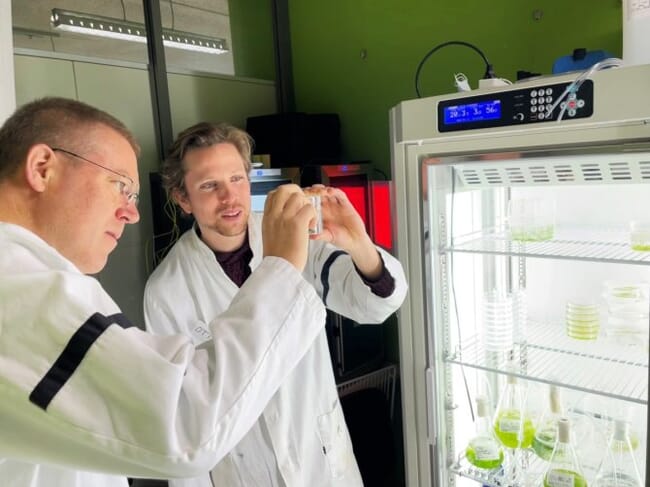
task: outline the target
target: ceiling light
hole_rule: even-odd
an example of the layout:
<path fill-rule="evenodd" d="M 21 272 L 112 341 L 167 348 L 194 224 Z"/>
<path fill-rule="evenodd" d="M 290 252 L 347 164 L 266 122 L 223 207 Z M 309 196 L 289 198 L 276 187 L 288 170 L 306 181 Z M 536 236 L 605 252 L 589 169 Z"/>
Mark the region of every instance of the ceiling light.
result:
<path fill-rule="evenodd" d="M 128 21 L 75 12 L 54 8 L 52 11 L 50 21 L 53 27 L 65 31 L 110 38 L 146 43 L 146 31 L 144 25 Z M 226 53 L 228 49 L 225 39 L 209 37 L 175 30 L 163 29 L 163 44 L 168 47 L 217 54 Z"/>

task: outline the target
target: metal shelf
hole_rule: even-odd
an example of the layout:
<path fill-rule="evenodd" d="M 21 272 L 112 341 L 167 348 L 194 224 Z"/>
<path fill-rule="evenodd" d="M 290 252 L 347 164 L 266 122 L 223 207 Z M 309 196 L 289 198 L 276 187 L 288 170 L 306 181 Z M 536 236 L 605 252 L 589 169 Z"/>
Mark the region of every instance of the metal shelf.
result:
<path fill-rule="evenodd" d="M 521 456 L 517 466 L 518 474 L 518 478 L 516 482 L 509 481 L 501 468 L 492 470 L 479 469 L 468 462 L 463 454 L 450 466 L 450 470 L 457 475 L 474 480 L 485 486 L 496 487 L 539 487 L 542 483 L 543 477 L 549 464 L 537 456 L 532 449 L 517 450 Z M 587 479 L 593 479 L 597 472 L 597 465 L 582 465 L 583 471 Z"/>
<path fill-rule="evenodd" d="M 395 389 L 398 370 L 396 364 L 390 364 L 380 369 L 344 382 L 337 385 L 337 388 L 340 398 L 357 391 L 372 388 L 380 389 L 385 395 L 390 408 L 390 418 L 393 419 L 395 398 Z"/>
<path fill-rule="evenodd" d="M 454 245 L 442 249 L 443 252 L 457 252 L 514 256 L 578 260 L 613 263 L 620 263 L 650 265 L 650 252 L 632 250 L 628 241 L 628 232 L 622 229 L 600 229 L 584 227 L 557 227 L 555 233 L 555 237 L 550 240 L 536 242 L 530 241 L 524 242 L 512 240 L 506 230 L 500 229 L 492 229 L 467 235 L 456 239 Z"/>
<path fill-rule="evenodd" d="M 617 344 L 603 337 L 594 342 L 585 342 L 567 337 L 563 326 L 528 321 L 526 329 L 526 339 L 521 343 L 515 344 L 512 350 L 507 352 L 492 352 L 485 349 L 480 335 L 475 335 L 462 343 L 460 348 L 447 354 L 444 359 L 447 362 L 498 373 L 514 375 L 522 378 L 623 400 L 644 405 L 648 404 L 648 349 L 640 346 L 628 346 Z M 510 363 L 514 363 L 519 368 L 512 371 Z"/>
<path fill-rule="evenodd" d="M 492 470 L 486 470 L 478 468 L 469 463 L 463 455 L 453 464 L 450 467 L 451 472 L 463 477 L 469 478 L 478 482 L 485 486 L 496 487 L 536 487 L 540 485 L 542 477 L 548 464 L 537 457 L 532 450 L 519 450 L 520 454 L 524 455 L 523 466 L 519 466 L 519 481 L 516 483 L 509 482 L 501 468 Z"/>

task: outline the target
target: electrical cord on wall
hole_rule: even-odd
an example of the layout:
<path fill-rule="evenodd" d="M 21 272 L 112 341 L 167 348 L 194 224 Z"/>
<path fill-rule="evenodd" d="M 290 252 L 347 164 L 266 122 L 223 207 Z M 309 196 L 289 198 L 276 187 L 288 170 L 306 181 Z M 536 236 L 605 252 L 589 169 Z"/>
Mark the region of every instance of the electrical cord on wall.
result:
<path fill-rule="evenodd" d="M 416 70 L 415 77 L 415 89 L 418 98 L 421 98 L 420 86 L 420 82 L 419 80 L 422 67 L 432 54 L 445 47 L 452 45 L 458 45 L 467 47 L 473 50 L 479 54 L 485 63 L 486 69 L 485 73 L 483 77 L 487 79 L 493 78 L 495 77 L 493 67 L 489 62 L 486 56 L 479 48 L 472 44 L 464 41 L 449 41 L 442 43 L 435 46 L 426 54 L 420 62 Z"/>
<path fill-rule="evenodd" d="M 172 227 L 170 231 L 159 234 L 154 234 L 151 239 L 148 240 L 145 246 L 145 257 L 147 274 L 150 274 L 154 269 L 149 267 L 152 262 L 154 268 L 159 264 L 167 253 L 180 237 L 181 233 L 180 227 L 178 223 L 177 212 L 176 206 L 171 197 L 167 196 L 163 209 L 165 215 L 171 223 Z M 165 247 L 156 251 L 155 248 L 155 242 L 157 238 L 161 238 L 169 236 L 169 241 Z M 150 243 L 151 245 L 152 259 L 149 258 L 149 253 Z"/>

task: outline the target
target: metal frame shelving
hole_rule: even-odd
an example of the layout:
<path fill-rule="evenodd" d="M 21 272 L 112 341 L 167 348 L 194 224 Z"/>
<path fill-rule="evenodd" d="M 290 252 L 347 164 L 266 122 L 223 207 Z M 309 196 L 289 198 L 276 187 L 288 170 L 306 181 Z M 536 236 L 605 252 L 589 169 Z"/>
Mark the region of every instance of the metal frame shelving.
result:
<path fill-rule="evenodd" d="M 502 374 L 515 375 L 527 380 L 557 385 L 562 387 L 619 399 L 644 405 L 648 403 L 648 353 L 641 347 L 620 345 L 604 339 L 594 342 L 583 342 L 566 337 L 562 325 L 541 323 L 529 321 L 526 328 L 526 341 L 516 344 L 511 352 L 492 352 L 485 350 L 481 335 L 475 335 L 461 343 L 460 348 L 450 353 L 443 359 L 447 362 Z M 519 363 L 523 356 L 527 363 L 525 371 L 513 371 L 508 367 L 508 363 Z"/>
<path fill-rule="evenodd" d="M 632 250 L 628 241 L 629 236 L 626 230 L 622 228 L 560 227 L 556 229 L 554 239 L 536 242 L 531 241 L 523 242 L 512 240 L 506 230 L 497 228 L 471 234 L 456 238 L 453 247 L 442 248 L 442 252 L 455 252 L 502 255 L 509 256 L 576 260 L 611 263 L 650 265 L 650 252 Z"/>
<path fill-rule="evenodd" d="M 582 341 L 567 337 L 562 323 L 543 323 L 528 319 L 524 327 L 524 338 L 508 352 L 492 352 L 485 349 L 481 335 L 477 334 L 463 340 L 455 349 L 448 351 L 444 358 L 446 362 L 503 374 L 517 375 L 521 378 L 614 398 L 644 405 L 648 405 L 648 347 L 617 344 L 613 338 L 602 337 L 597 341 Z M 521 242 L 510 239 L 507 231 L 501 228 L 495 228 L 455 238 L 454 245 L 440 249 L 443 254 L 456 252 L 521 257 L 548 258 L 623 264 L 650 265 L 650 252 L 635 251 L 630 247 L 626 230 L 622 228 L 561 227 L 556 230 L 554 239 L 537 242 Z M 520 369 L 512 370 L 512 363 L 521 365 Z"/>

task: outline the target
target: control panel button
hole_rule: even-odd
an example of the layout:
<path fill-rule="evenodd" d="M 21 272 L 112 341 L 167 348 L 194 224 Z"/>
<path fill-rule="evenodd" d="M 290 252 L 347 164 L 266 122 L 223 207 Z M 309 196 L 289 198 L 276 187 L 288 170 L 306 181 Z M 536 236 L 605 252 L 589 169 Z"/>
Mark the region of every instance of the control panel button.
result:
<path fill-rule="evenodd" d="M 553 91 L 553 89 L 549 87 L 550 88 L 546 88 L 545 93 L 546 91 L 546 95 L 552 95 Z"/>
<path fill-rule="evenodd" d="M 530 94 L 531 97 L 533 98 L 537 97 L 537 90 L 532 90 Z"/>
<path fill-rule="evenodd" d="M 568 115 L 568 116 L 572 117 L 576 115 L 576 110 L 574 109 L 570 109 L 567 111 Z"/>
<path fill-rule="evenodd" d="M 580 108 L 584 107 L 585 103 L 585 101 L 581 99 L 578 99 L 577 102 L 577 107 Z"/>

